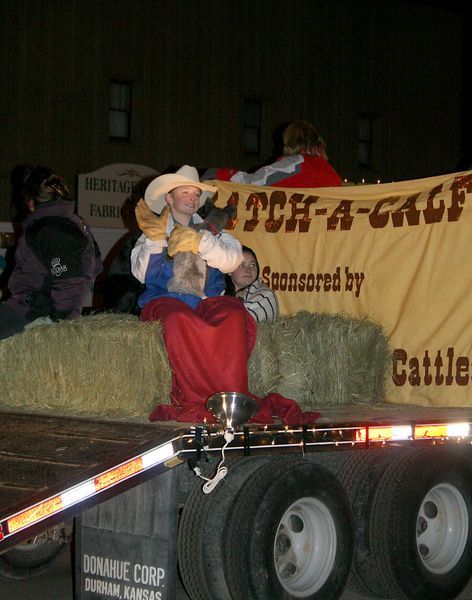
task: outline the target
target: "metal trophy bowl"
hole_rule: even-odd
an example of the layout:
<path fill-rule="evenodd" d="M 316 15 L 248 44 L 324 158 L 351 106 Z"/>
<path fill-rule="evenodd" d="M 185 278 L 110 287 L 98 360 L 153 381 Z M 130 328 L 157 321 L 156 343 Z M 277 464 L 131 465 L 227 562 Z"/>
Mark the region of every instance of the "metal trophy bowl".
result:
<path fill-rule="evenodd" d="M 222 426 L 227 430 L 232 430 L 241 426 L 257 414 L 259 407 L 256 401 L 252 398 L 242 393 L 234 392 L 219 392 L 214 394 L 207 399 L 206 405 L 208 409 Z"/>

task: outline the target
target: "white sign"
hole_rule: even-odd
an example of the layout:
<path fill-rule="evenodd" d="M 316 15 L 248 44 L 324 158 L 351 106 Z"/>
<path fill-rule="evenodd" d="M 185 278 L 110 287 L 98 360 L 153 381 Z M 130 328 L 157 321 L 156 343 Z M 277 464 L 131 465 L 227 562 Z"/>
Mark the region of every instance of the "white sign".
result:
<path fill-rule="evenodd" d="M 83 591 L 88 593 L 80 597 L 89 598 L 90 594 L 97 595 L 124 600 L 164 600 L 167 596 L 167 581 L 166 572 L 163 567 L 135 562 L 131 560 L 124 560 L 83 553 Z"/>
<path fill-rule="evenodd" d="M 123 228 L 126 221 L 123 214 L 123 208 L 126 200 L 131 194 L 134 187 L 142 178 L 159 174 L 153 169 L 143 165 L 120 163 L 116 163 L 104 167 L 94 172 L 78 175 L 78 213 L 91 227 Z"/>

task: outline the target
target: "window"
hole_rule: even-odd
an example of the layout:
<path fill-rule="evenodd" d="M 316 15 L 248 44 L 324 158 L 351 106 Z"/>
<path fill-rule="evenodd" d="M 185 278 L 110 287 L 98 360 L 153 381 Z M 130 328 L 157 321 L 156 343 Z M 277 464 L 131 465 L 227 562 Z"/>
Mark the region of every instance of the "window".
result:
<path fill-rule="evenodd" d="M 243 153 L 247 155 L 260 155 L 261 133 L 261 118 L 262 106 L 260 100 L 250 99 L 245 99 L 244 104 L 243 142 Z"/>
<path fill-rule="evenodd" d="M 116 139 L 130 141 L 131 103 L 131 83 L 113 80 L 110 83 L 110 102 L 109 125 L 109 135 L 110 139 Z"/>
<path fill-rule="evenodd" d="M 358 166 L 365 168 L 372 169 L 373 149 L 373 116 L 361 115 L 360 114 L 358 122 Z"/>

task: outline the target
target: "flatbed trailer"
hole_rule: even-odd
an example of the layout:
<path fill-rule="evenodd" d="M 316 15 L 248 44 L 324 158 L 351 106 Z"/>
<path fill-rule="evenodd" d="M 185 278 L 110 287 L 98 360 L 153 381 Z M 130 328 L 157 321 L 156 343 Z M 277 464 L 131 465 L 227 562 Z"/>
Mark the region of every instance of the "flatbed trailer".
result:
<path fill-rule="evenodd" d="M 304 598 L 339 597 L 345 586 L 378 598 L 455 598 L 472 575 L 472 411 L 393 408 L 341 408 L 326 412 L 317 423 L 297 426 L 246 425 L 234 431 L 234 439 L 228 444 L 221 426 L 171 424 L 104 420 L 0 410 L 0 560 L 10 567 L 9 555 L 27 544 L 27 540 L 74 518 L 76 599 L 131 598 L 173 600 L 178 567 L 190 598 Z M 201 477 L 212 480 L 224 464 L 229 471 L 205 494 Z"/>
<path fill-rule="evenodd" d="M 138 485 L 144 474 L 153 476 L 156 471 L 147 472 L 154 466 L 138 468 L 139 458 L 163 447 L 170 449 L 175 442 L 177 448 L 181 432 L 178 427 L 125 421 L 110 421 L 1 410 L 0 415 L 0 549 L 3 550 L 34 535 L 39 530 L 63 520 L 76 509 L 79 497 L 80 509 L 120 492 L 132 483 Z M 128 465 L 128 474 L 112 476 L 121 465 Z M 60 497 L 71 490 L 75 490 L 67 500 Z"/>
<path fill-rule="evenodd" d="M 33 574 L 51 559 L 69 530 L 61 525 L 74 519 L 76 600 L 118 599 L 173 600 L 177 567 L 191 600 L 339 599 L 345 586 L 374 598 L 448 600 L 458 596 L 472 576 L 472 410 L 411 406 L 416 401 L 436 406 L 470 406 L 471 373 L 469 323 L 470 270 L 462 258 L 469 255 L 471 171 L 403 182 L 357 187 L 289 190 L 218 182 L 218 203 L 239 206 L 234 235 L 260 256 L 262 280 L 280 294 L 281 314 L 293 315 L 298 324 L 286 343 L 296 345 L 303 337 L 298 313 L 341 313 L 373 320 L 385 327 L 393 351 L 392 388 L 387 396 L 351 389 L 345 394 L 329 393 L 325 403 L 388 398 L 402 406 L 322 408 L 322 419 L 302 426 L 242 426 L 228 442 L 224 427 L 98 420 L 2 411 L 0 417 L 0 574 L 16 577 Z M 312 365 L 331 382 L 340 374 L 350 383 L 361 371 L 346 360 L 344 370 L 325 353 L 328 340 L 335 339 L 329 331 L 317 344 L 316 358 L 308 346 L 299 346 L 300 386 L 288 394 L 293 373 L 287 354 L 267 337 L 265 351 L 280 376 L 264 381 L 263 394 L 275 390 L 302 403 L 302 392 L 310 390 L 310 407 L 316 406 L 320 385 L 304 385 Z M 88 388 L 80 386 L 71 395 L 86 407 Z M 150 387 L 161 403 L 168 392 L 156 390 L 158 381 Z M 36 550 L 36 539 L 44 534 L 46 551 Z M 95 339 L 96 365 L 105 353 Z M 45 386 L 57 373 L 44 368 Z M 28 389 L 30 371 L 23 371 L 24 389 Z M 355 344 L 345 356 L 361 356 Z M 140 403 L 143 389 L 129 395 Z M 255 380 L 267 374 L 260 363 Z M 9 406 L 18 406 L 23 394 L 17 395 Z M 377 354 L 369 353 L 370 373 Z"/>

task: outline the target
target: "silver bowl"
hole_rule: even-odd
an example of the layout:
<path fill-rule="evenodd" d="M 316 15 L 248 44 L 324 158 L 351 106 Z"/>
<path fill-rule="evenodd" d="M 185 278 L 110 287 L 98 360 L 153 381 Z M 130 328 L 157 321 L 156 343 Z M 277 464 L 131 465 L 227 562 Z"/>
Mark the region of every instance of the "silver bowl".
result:
<path fill-rule="evenodd" d="M 226 429 L 233 429 L 241 426 L 257 414 L 259 407 L 256 401 L 252 398 L 242 393 L 234 392 L 219 392 L 214 394 L 207 399 L 206 405 L 208 409 L 222 426 Z"/>

